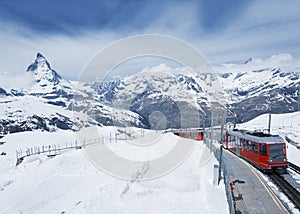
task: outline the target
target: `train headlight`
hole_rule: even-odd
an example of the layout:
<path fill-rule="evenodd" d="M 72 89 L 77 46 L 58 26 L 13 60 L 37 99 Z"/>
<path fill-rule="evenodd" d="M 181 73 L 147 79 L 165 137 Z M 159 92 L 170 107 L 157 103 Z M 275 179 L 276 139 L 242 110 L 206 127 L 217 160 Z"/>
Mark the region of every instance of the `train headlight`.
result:
<path fill-rule="evenodd" d="M 271 162 L 272 162 L 272 159 L 269 159 L 266 161 Z"/>

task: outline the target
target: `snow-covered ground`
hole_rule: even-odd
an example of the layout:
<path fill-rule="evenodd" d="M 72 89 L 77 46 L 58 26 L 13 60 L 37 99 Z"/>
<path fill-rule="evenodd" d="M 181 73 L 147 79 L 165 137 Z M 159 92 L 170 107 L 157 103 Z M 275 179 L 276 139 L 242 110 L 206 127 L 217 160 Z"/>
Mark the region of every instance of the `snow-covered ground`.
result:
<path fill-rule="evenodd" d="M 75 133 L 70 131 L 59 131 L 54 133 L 40 132 L 27 132 L 10 134 L 0 140 L 6 144 L 0 145 L 0 153 L 4 152 L 7 154 L 0 156 L 0 207 L 1 213 L 228 213 L 228 206 L 223 182 L 218 186 L 213 186 L 213 165 L 218 162 L 201 141 L 197 142 L 191 153 L 181 165 L 171 172 L 158 178 L 145 181 L 135 178 L 129 181 L 121 180 L 104 173 L 90 162 L 82 150 L 71 150 L 54 157 L 50 158 L 43 154 L 26 157 L 21 165 L 16 166 L 16 150 L 21 148 L 25 150 L 27 147 L 57 144 L 61 145 L 74 143 L 76 139 Z M 108 136 L 117 128 L 111 127 L 103 127 L 101 132 L 109 142 Z M 116 147 L 127 149 L 126 153 L 130 154 L 129 147 L 123 145 L 125 141 L 120 140 L 110 142 Z M 174 135 L 168 133 L 161 136 L 159 143 L 176 139 Z M 152 131 L 145 131 L 147 135 Z"/>
<path fill-rule="evenodd" d="M 57 113 L 61 114 L 66 117 L 71 118 L 72 118 L 73 114 L 73 112 L 62 108 L 58 106 L 46 104 L 48 100 L 42 98 L 38 98 L 33 96 L 27 95 L 18 97 L 9 96 L 1 98 L 0 104 L 0 115 L 1 119 L 9 119 L 13 121 L 18 121 L 24 118 L 34 115 L 39 115 L 42 117 L 50 117 L 57 116 Z M 47 109 L 47 111 L 44 110 Z"/>
<path fill-rule="evenodd" d="M 271 119 L 271 134 L 277 134 L 283 137 L 283 138 L 287 137 L 300 145 L 300 112 L 293 112 L 295 113 L 279 114 L 272 114 Z M 241 124 L 237 125 L 237 128 L 252 130 L 264 130 L 268 129 L 268 124 L 269 116 L 268 114 L 264 114 L 248 122 Z M 288 144 L 287 152 L 287 156 L 289 161 L 296 164 L 296 165 L 300 166 L 300 149 L 297 149 L 293 144 Z"/>

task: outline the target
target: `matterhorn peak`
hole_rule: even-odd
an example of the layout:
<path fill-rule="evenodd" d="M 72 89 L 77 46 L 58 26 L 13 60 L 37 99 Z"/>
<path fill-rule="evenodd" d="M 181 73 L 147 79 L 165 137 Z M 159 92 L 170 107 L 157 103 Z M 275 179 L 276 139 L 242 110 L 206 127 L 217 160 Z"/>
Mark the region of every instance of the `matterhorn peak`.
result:
<path fill-rule="evenodd" d="M 39 52 L 38 52 L 36 58 L 46 58 Z"/>
<path fill-rule="evenodd" d="M 51 84 L 51 88 L 55 86 L 61 82 L 62 78 L 55 70 L 51 69 L 51 67 L 49 63 L 45 57 L 39 52 L 38 52 L 36 56 L 36 58 L 32 64 L 28 66 L 27 71 L 27 72 L 31 72 L 36 81 L 42 87 L 50 86 Z"/>
<path fill-rule="evenodd" d="M 28 66 L 27 71 L 34 71 L 38 69 L 39 68 L 43 71 L 51 70 L 51 67 L 49 63 L 45 57 L 39 52 L 38 52 L 36 56 L 36 58 L 34 62 L 30 65 Z"/>

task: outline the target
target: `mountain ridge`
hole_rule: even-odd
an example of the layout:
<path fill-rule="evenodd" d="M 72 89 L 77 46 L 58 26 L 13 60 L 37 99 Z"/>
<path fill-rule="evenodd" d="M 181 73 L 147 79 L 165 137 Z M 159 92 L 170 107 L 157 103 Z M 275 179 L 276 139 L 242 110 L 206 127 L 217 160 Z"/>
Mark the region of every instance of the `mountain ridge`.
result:
<path fill-rule="evenodd" d="M 204 81 L 219 81 L 223 91 L 224 99 L 216 106 L 222 106 L 228 113 L 235 116 L 232 122 L 242 122 L 247 121 L 261 114 L 269 112 L 276 113 L 292 112 L 297 110 L 297 101 L 300 83 L 299 73 L 291 71 L 287 72 L 277 66 L 257 66 L 258 60 L 250 59 L 247 63 L 239 65 L 224 65 L 218 68 L 217 76 L 212 79 L 207 77 L 205 73 L 196 76 L 192 74 L 175 74 L 169 73 L 172 69 L 165 65 L 161 65 L 145 69 L 137 74 L 121 79 L 113 81 L 88 83 L 72 82 L 66 79 L 53 69 L 43 54 L 37 53 L 36 58 L 27 68 L 26 72 L 30 73 L 34 79 L 34 84 L 27 88 L 20 90 L 13 89 L 9 92 L 3 88 L 0 88 L 0 101 L 6 108 L 0 116 L 2 129 L 6 131 L 20 131 L 36 129 L 40 129 L 48 131 L 58 129 L 68 129 L 77 130 L 83 127 L 93 125 L 100 125 L 133 126 L 147 128 L 180 128 L 184 125 L 192 127 L 201 125 L 198 118 L 206 118 L 207 126 L 210 122 L 211 112 L 214 107 L 210 100 L 210 95 L 205 88 L 205 84 L 212 84 Z M 27 114 L 22 106 L 38 98 L 39 108 L 46 110 L 54 108 L 50 106 L 56 106 L 51 115 L 38 111 Z M 158 114 L 164 117 L 165 124 L 153 124 Z M 79 119 L 75 119 L 73 113 L 79 114 Z M 283 59 L 288 59 L 288 56 L 279 56 Z M 38 106 L 30 105 L 33 109 Z"/>

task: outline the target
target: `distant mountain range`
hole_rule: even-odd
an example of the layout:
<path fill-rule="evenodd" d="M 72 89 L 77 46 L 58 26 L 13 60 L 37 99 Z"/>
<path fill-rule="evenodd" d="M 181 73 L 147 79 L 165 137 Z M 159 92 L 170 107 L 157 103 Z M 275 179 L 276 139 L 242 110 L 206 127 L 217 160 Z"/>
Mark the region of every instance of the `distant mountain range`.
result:
<path fill-rule="evenodd" d="M 206 126 L 210 123 L 211 112 L 213 107 L 210 101 L 211 95 L 207 93 L 203 84 L 199 79 L 207 79 L 190 74 L 181 74 L 175 75 L 168 72 L 170 68 L 165 65 L 160 65 L 146 71 L 142 71 L 134 75 L 116 81 L 87 83 L 70 81 L 64 78 L 51 68 L 50 64 L 42 54 L 38 53 L 33 63 L 29 65 L 26 72 L 31 79 L 29 86 L 19 89 L 7 89 L 0 85 L 0 132 L 15 132 L 38 129 L 53 131 L 57 129 L 70 129 L 75 130 L 92 125 L 99 125 L 132 126 L 157 129 L 168 128 L 179 128 L 183 126 L 195 127 L 204 124 L 199 122 L 206 118 Z M 241 65 L 235 65 L 231 71 L 229 66 L 219 67 L 217 77 L 212 81 L 219 81 L 222 87 L 224 100 L 219 100 L 219 106 L 227 111 L 228 121 L 239 122 L 245 122 L 261 114 L 269 112 L 276 113 L 292 112 L 297 110 L 300 80 L 298 72 L 284 71 L 278 67 L 262 67 L 253 69 L 252 63 L 258 63 L 252 58 Z"/>

